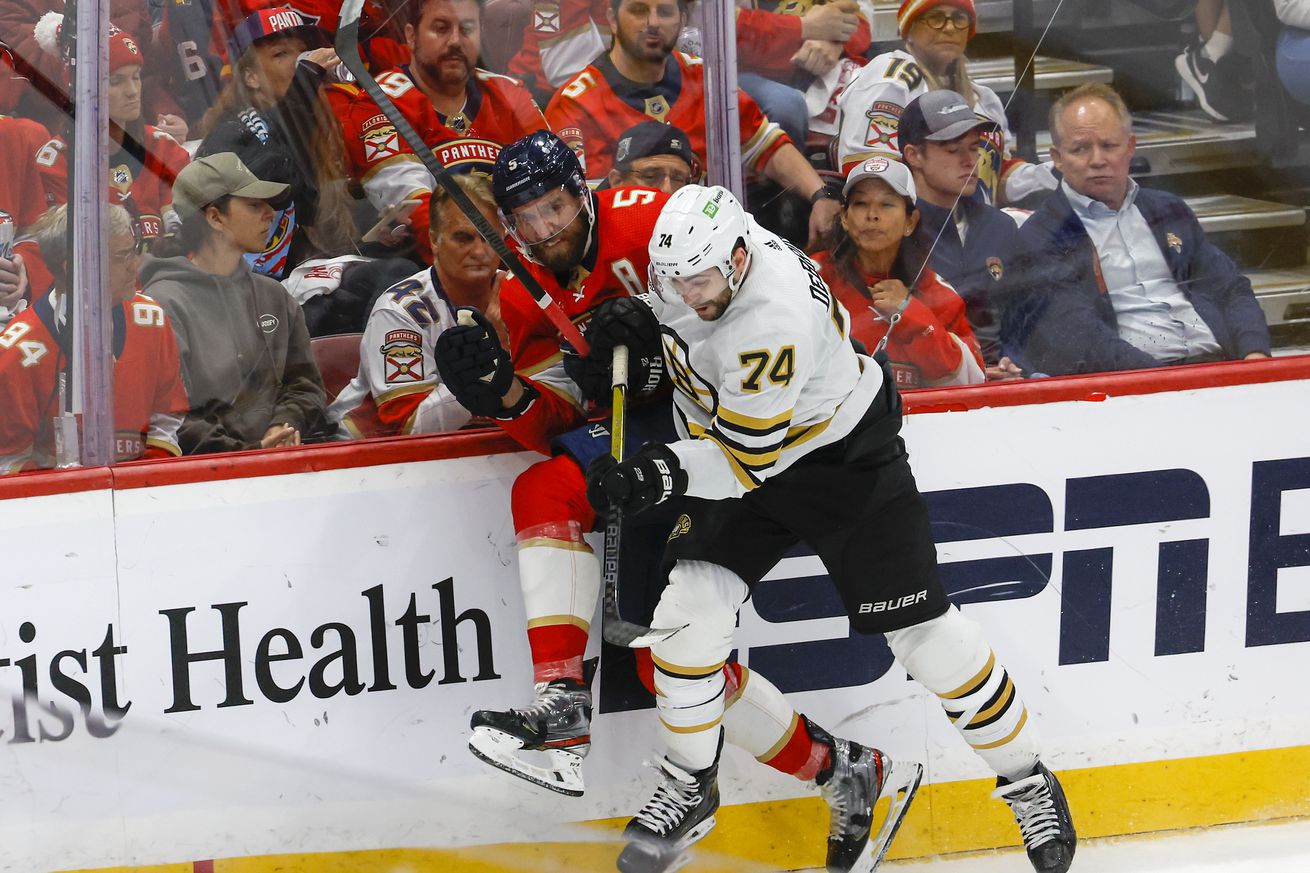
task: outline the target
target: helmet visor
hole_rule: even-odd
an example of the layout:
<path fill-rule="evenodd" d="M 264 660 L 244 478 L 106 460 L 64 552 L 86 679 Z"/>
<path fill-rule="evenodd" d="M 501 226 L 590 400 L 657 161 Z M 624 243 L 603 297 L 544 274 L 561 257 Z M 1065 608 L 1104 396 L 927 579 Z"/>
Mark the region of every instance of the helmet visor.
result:
<path fill-rule="evenodd" d="M 676 276 L 672 277 L 660 275 L 652 263 L 649 273 L 649 283 L 651 290 L 665 302 L 681 304 L 693 309 L 712 303 L 722 297 L 729 287 L 729 282 L 719 267 L 712 267 L 688 276 Z"/>
<path fill-rule="evenodd" d="M 512 208 L 508 214 L 502 214 L 506 226 L 519 240 L 528 245 L 538 245 L 549 241 L 569 227 L 584 207 L 583 200 L 566 187 L 562 186 L 524 204 Z"/>

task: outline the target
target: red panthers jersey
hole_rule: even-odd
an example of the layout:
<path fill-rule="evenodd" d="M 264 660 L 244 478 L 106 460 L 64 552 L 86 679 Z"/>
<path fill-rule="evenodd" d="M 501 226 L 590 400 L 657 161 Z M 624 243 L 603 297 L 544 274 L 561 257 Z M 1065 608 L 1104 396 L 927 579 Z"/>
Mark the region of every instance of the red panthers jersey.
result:
<path fill-rule="evenodd" d="M 50 138 L 48 130 L 40 123 L 32 120 L 0 115 L 0 159 L 6 169 L 0 176 L 0 209 L 10 214 L 16 226 L 22 228 L 33 224 L 45 210 L 46 204 L 42 177 L 34 158 Z"/>
<path fill-rule="evenodd" d="M 435 154 L 441 165 L 457 172 L 476 168 L 489 173 L 502 146 L 547 126 L 545 120 L 528 91 L 517 80 L 479 69 L 468 81 L 465 111 L 449 117 L 439 113 L 408 75 L 405 67 L 379 74 L 378 84 Z M 357 85 L 336 84 L 327 89 L 329 100 L 342 124 L 351 176 L 362 184 L 371 203 L 379 210 L 404 200 L 430 194 L 435 181 L 386 116 Z"/>
<path fill-rule="evenodd" d="M 115 429 L 117 461 L 181 455 L 176 432 L 188 407 L 173 330 L 163 309 L 152 298 L 140 293 L 113 310 Z M 6 411 L 0 418 L 0 474 L 53 466 L 54 451 L 52 419 L 60 413 L 58 381 L 69 364 L 63 308 L 67 296 L 51 293 L 14 318 L 0 334 L 0 407 Z"/>
<path fill-rule="evenodd" d="M 119 146 L 109 156 L 109 180 L 110 202 L 124 206 L 133 217 L 136 224 L 139 238 L 147 243 L 163 234 L 163 211 L 172 201 L 172 185 L 177 175 L 190 160 L 190 154 L 168 134 L 150 125 L 145 125 L 141 144 L 145 151 L 137 152 L 135 145 L 127 147 Z M 66 143 L 57 136 L 45 144 L 36 155 L 36 162 L 45 181 L 45 205 L 61 204 L 67 201 L 67 176 Z"/>
<path fill-rule="evenodd" d="M 618 73 L 608 55 L 602 55 L 554 95 L 545 112 L 553 130 L 580 155 L 589 181 L 598 185 L 613 165 L 613 152 L 623 132 L 637 123 L 653 120 L 677 126 L 688 134 L 694 152 L 704 161 L 706 150 L 703 65 L 701 59 L 675 51 L 666 61 L 664 78 L 652 85 L 632 82 Z M 737 92 L 743 165 L 749 170 L 762 170 L 779 147 L 791 141 L 778 125 L 769 121 L 745 91 Z"/>
<path fill-rule="evenodd" d="M 616 188 L 595 193 L 595 230 L 583 262 L 564 285 L 547 269 L 529 261 L 528 268 L 562 310 L 584 332 L 594 309 L 607 298 L 643 294 L 649 265 L 648 245 L 657 219 L 669 195 L 647 188 Z M 560 333 L 517 278 L 508 277 L 501 288 L 501 313 L 510 337 L 510 346 L 516 372 L 537 387 L 542 395 L 521 417 L 500 424 L 526 447 L 546 452 L 551 437 L 583 422 L 581 394 L 563 371 Z"/>

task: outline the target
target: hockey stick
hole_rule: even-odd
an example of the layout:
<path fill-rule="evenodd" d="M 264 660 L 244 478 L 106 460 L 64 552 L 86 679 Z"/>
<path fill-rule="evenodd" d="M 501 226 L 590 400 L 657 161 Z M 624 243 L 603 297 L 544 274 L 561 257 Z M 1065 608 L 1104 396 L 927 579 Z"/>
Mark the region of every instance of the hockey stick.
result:
<path fill-rule="evenodd" d="M 604 593 L 604 613 L 602 631 L 604 639 L 611 644 L 633 648 L 645 648 L 670 637 L 683 628 L 655 629 L 628 622 L 621 618 L 618 606 L 618 583 L 622 520 L 619 512 L 613 511 L 607 521 L 604 536 L 603 569 Z M 611 455 L 615 461 L 622 461 L 626 436 L 626 406 L 628 359 L 628 348 L 622 344 L 613 349 L 612 384 Z"/>
<path fill-rule="evenodd" d="M 344 0 L 335 45 L 338 56 L 368 95 L 387 117 L 418 158 L 514 275 L 521 282 L 567 342 L 581 355 L 587 355 L 589 346 L 578 329 L 525 266 L 520 259 L 456 183 L 452 175 L 437 159 L 431 149 L 421 138 L 382 89 L 365 65 L 359 50 L 359 26 L 364 0 Z"/>

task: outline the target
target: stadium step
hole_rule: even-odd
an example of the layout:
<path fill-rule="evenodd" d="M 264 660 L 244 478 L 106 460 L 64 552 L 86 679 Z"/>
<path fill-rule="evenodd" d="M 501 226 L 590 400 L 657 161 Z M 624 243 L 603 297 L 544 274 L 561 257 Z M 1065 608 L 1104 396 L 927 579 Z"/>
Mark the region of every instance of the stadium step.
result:
<path fill-rule="evenodd" d="M 1307 217 L 1304 207 L 1232 195 L 1185 197 L 1188 206 L 1196 213 L 1208 239 L 1223 250 L 1243 268 L 1256 269 L 1293 269 L 1301 267 L 1305 262 L 1307 239 Z"/>
<path fill-rule="evenodd" d="M 1037 56 L 1034 74 L 1034 85 L 1036 90 L 1068 89 L 1092 82 L 1110 83 L 1115 75 L 1110 67 L 1057 58 Z M 970 76 L 974 82 L 984 85 L 999 93 L 1008 93 L 1014 91 L 1014 61 L 1009 58 L 990 58 L 981 60 L 971 60 L 967 66 Z"/>
<path fill-rule="evenodd" d="M 1270 327 L 1310 329 L 1310 266 L 1290 269 L 1252 270 L 1246 272 L 1254 293 Z"/>
<path fill-rule="evenodd" d="M 1199 110 L 1187 111 L 1162 111 L 1137 113 L 1134 118 L 1134 131 L 1137 137 L 1136 164 L 1133 176 L 1145 177 L 1216 171 L 1256 165 L 1261 162 L 1261 155 L 1256 147 L 1254 126 L 1250 123 L 1225 124 L 1216 122 Z M 1040 131 L 1037 136 L 1038 154 L 1046 158 L 1051 140 L 1049 131 Z"/>

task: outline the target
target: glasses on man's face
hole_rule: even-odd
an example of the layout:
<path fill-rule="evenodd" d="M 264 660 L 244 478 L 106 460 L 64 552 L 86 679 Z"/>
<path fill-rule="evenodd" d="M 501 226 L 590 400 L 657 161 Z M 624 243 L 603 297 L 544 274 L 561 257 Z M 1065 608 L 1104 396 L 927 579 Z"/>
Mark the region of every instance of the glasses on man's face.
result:
<path fill-rule="evenodd" d="M 967 13 L 961 10 L 955 10 L 949 11 L 938 9 L 929 12 L 922 16 L 921 20 L 932 29 L 939 30 L 944 29 L 948 20 L 956 30 L 967 30 L 972 22 L 972 17 Z"/>
<path fill-rule="evenodd" d="M 139 257 L 139 252 L 135 246 L 131 249 L 123 250 L 111 252 L 109 258 L 112 265 L 117 266 L 125 266 L 135 263 Z"/>
<path fill-rule="evenodd" d="M 648 168 L 640 171 L 633 170 L 632 175 L 642 186 L 658 188 L 666 178 L 675 190 L 690 184 L 691 178 L 689 173 L 677 170 L 654 168 Z"/>

